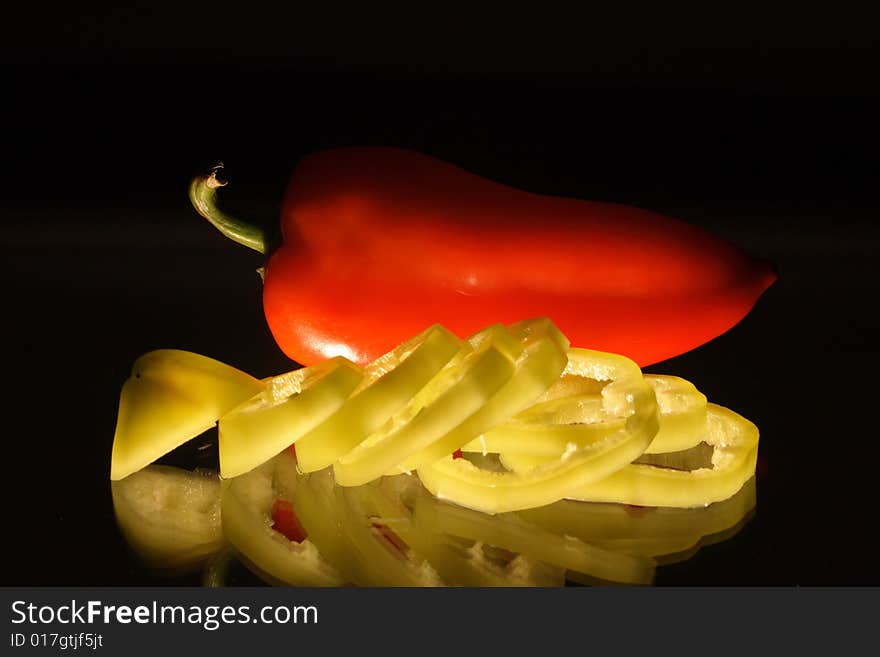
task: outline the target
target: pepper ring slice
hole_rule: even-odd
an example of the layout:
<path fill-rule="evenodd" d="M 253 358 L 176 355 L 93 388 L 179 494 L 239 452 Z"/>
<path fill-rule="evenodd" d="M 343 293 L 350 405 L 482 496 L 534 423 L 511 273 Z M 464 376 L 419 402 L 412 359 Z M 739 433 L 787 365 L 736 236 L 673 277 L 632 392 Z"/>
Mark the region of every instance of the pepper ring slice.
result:
<path fill-rule="evenodd" d="M 461 350 L 465 343 L 441 325 L 433 325 L 414 338 L 402 344 L 366 367 L 364 378 L 346 402 L 333 414 L 302 437 L 297 444 L 297 456 L 300 468 L 305 472 L 316 471 L 328 466 L 349 452 L 369 435 L 380 428 L 422 388 Z"/>
<path fill-rule="evenodd" d="M 447 458 L 419 469 L 418 474 L 426 488 L 434 495 L 472 509 L 495 513 L 531 508 L 551 503 L 569 496 L 571 492 L 608 476 L 641 455 L 657 433 L 658 419 L 656 399 L 652 388 L 644 379 L 638 366 L 630 360 L 618 355 L 582 349 L 571 349 L 565 373 L 580 377 L 611 382 L 601 388 L 602 418 L 608 423 L 607 432 L 596 432 L 593 440 L 581 445 L 573 445 L 558 457 L 540 463 L 527 471 L 511 472 L 497 472 L 479 468 L 468 460 Z"/>
<path fill-rule="evenodd" d="M 711 466 L 689 471 L 632 463 L 603 479 L 572 488 L 565 497 L 586 501 L 609 502 L 643 506 L 686 507 L 705 506 L 731 497 L 754 475 L 758 449 L 759 431 L 753 423 L 729 409 L 710 403 L 708 408 L 705 442 L 713 448 Z M 540 464 L 541 459 L 512 454 L 501 454 L 502 463 L 513 471 L 530 472 Z"/>
<path fill-rule="evenodd" d="M 119 410 L 111 457 L 111 480 L 120 480 L 137 471 L 210 428 L 227 412 L 265 388 L 261 381 L 231 366 L 205 356 L 181 350 L 165 349 L 150 352 L 137 359 L 121 391 Z"/>
<path fill-rule="evenodd" d="M 508 331 L 523 344 L 522 352 L 517 359 L 515 372 L 505 384 L 476 412 L 442 438 L 404 462 L 400 469 L 413 470 L 436 461 L 459 449 L 471 438 L 482 435 L 493 427 L 507 420 L 532 404 L 557 380 L 567 365 L 569 344 L 568 340 L 551 321 L 545 318 L 540 318 L 516 323 L 508 327 Z"/>
<path fill-rule="evenodd" d="M 272 458 L 323 422 L 342 406 L 351 393 L 363 379 L 364 373 L 360 367 L 342 357 L 335 357 L 309 367 L 303 368 L 269 379 L 264 391 L 222 417 L 219 423 L 219 451 L 221 475 L 226 479 L 245 473 Z"/>
<path fill-rule="evenodd" d="M 397 413 L 379 430 L 369 436 L 353 450 L 333 464 L 336 483 L 345 486 L 361 485 L 393 471 L 410 457 L 443 437 L 483 407 L 486 403 L 514 374 L 516 362 L 523 349 L 523 343 L 512 336 L 502 324 L 495 324 L 470 337 L 467 345 Z"/>

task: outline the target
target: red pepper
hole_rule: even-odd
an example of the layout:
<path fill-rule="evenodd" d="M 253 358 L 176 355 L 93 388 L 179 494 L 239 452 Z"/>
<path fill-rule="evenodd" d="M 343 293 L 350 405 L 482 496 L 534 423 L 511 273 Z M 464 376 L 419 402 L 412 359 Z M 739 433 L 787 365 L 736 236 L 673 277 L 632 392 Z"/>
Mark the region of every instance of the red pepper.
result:
<path fill-rule="evenodd" d="M 214 204 L 215 177 L 195 180 L 191 194 L 197 209 L 230 237 L 269 254 L 264 279 L 264 310 L 271 331 L 284 353 L 305 366 L 338 354 L 364 365 L 436 322 L 463 336 L 496 322 L 510 323 L 535 316 L 547 316 L 578 346 L 624 354 L 643 366 L 686 352 L 725 332 L 740 321 L 777 277 L 768 265 L 755 260 L 727 242 L 682 221 L 635 207 L 532 194 L 495 183 L 433 158 L 413 152 L 390 148 L 346 148 L 315 153 L 303 159 L 293 172 L 283 203 L 280 245 L 267 245 L 263 235 L 221 214 Z"/>
<path fill-rule="evenodd" d="M 290 502 L 279 497 L 273 504 L 271 514 L 273 522 L 272 528 L 282 534 L 289 540 L 293 542 L 299 543 L 307 538 L 307 534 L 296 515 Z"/>

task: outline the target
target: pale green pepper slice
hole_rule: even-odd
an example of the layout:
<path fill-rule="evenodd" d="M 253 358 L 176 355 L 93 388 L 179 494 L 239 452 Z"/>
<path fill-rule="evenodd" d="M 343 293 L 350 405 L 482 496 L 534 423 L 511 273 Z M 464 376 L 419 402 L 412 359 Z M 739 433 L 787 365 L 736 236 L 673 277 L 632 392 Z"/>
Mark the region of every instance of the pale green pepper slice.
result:
<path fill-rule="evenodd" d="M 557 380 L 566 367 L 568 360 L 569 341 L 548 318 L 540 318 L 516 323 L 507 328 L 512 336 L 522 342 L 523 348 L 515 364 L 515 371 L 508 381 L 486 401 L 483 406 L 442 438 L 406 460 L 399 468 L 405 470 L 415 470 L 453 453 L 474 437 L 481 435 L 520 412 L 532 404 Z"/>
<path fill-rule="evenodd" d="M 221 474 L 224 478 L 236 477 L 271 459 L 319 425 L 339 409 L 362 380 L 365 373 L 359 366 L 341 357 L 334 357 L 320 363 L 269 379 L 263 392 L 223 416 L 219 423 L 219 454 Z"/>
<path fill-rule="evenodd" d="M 653 465 L 632 463 L 599 480 L 571 488 L 565 496 L 571 499 L 645 506 L 689 507 L 705 506 L 731 497 L 754 475 L 758 449 L 759 431 L 753 423 L 730 410 L 711 403 L 707 406 L 707 417 L 705 442 L 713 448 L 711 466 L 689 471 L 672 469 Z M 529 473 L 543 465 L 547 458 L 512 453 L 501 455 L 502 463 L 515 472 Z"/>
<path fill-rule="evenodd" d="M 509 333 L 504 326 L 498 324 L 489 327 L 469 338 L 468 344 L 397 413 L 380 429 L 368 436 L 358 446 L 333 464 L 335 481 L 342 486 L 355 486 L 369 482 L 387 473 L 400 473 L 399 467 L 406 459 L 442 438 L 483 407 L 486 403 L 513 375 L 516 361 L 523 349 L 523 344 Z"/>
<path fill-rule="evenodd" d="M 465 452 L 520 454 L 559 456 L 570 445 L 582 446 L 595 440 L 596 434 L 604 432 L 609 425 L 602 415 L 601 387 L 594 380 L 567 375 L 558 380 L 547 392 L 542 400 L 506 422 L 499 424 L 468 443 L 461 450 Z M 682 378 L 663 375 L 644 375 L 644 379 L 654 388 L 660 415 L 659 431 L 645 453 L 652 454 L 686 450 L 702 442 L 706 431 L 706 398 L 693 384 Z"/>
<path fill-rule="evenodd" d="M 605 437 L 612 431 L 625 430 L 626 417 L 609 417 L 605 411 L 601 394 L 597 392 L 552 399 L 535 404 L 508 421 L 489 430 L 462 447 L 462 452 L 487 453 L 517 453 L 548 457 L 558 457 L 568 449 L 586 447 Z"/>
<path fill-rule="evenodd" d="M 210 358 L 190 352 L 169 349 L 150 352 L 139 358 L 134 364 L 130 378 L 123 384 L 111 458 L 111 480 L 123 479 L 215 425 L 225 413 L 261 391 L 264 386 L 262 382 L 235 368 Z"/>
<path fill-rule="evenodd" d="M 581 349 L 571 349 L 565 374 L 608 383 L 601 388 L 601 415 L 594 424 L 606 424 L 607 431 L 594 432 L 594 439 L 581 445 L 572 444 L 558 457 L 544 460 L 531 469 L 514 472 L 497 472 L 481 469 L 465 459 L 447 458 L 419 469 L 419 477 L 428 490 L 441 499 L 448 499 L 462 506 L 490 513 L 512 511 L 546 505 L 569 496 L 571 492 L 603 479 L 640 456 L 656 435 L 659 426 L 656 399 L 652 388 L 644 379 L 638 366 L 630 360 L 618 355 Z"/>
<path fill-rule="evenodd" d="M 300 467 L 305 472 L 312 472 L 327 467 L 350 451 L 389 420 L 391 416 L 405 406 L 465 345 L 462 340 L 440 325 L 434 325 L 366 367 L 364 377 L 349 399 L 335 412 L 300 438 L 297 443 L 297 455 Z"/>

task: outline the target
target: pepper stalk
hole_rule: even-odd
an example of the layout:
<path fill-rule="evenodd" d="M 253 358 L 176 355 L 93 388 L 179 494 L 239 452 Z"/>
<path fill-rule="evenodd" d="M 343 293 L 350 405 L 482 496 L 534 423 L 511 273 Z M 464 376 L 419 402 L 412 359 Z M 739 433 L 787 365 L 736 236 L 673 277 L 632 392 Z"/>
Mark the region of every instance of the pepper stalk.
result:
<path fill-rule="evenodd" d="M 195 177 L 190 185 L 189 196 L 192 204 L 198 213 L 206 219 L 226 237 L 266 256 L 280 240 L 271 235 L 264 227 L 258 224 L 232 216 L 222 211 L 217 204 L 217 189 L 226 186 L 227 182 L 218 179 L 217 172 L 223 168 L 223 164 L 219 163 L 212 168 L 209 174 Z"/>

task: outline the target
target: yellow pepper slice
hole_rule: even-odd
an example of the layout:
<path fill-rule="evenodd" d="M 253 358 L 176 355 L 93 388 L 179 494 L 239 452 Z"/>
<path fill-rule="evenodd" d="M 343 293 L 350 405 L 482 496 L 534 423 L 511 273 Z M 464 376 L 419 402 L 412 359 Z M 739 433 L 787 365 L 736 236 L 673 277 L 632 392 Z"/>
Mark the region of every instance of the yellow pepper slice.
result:
<path fill-rule="evenodd" d="M 295 459 L 283 452 L 275 458 L 241 476 L 223 482 L 222 497 L 222 520 L 223 532 L 242 560 L 246 564 L 266 581 L 274 584 L 302 586 L 341 586 L 347 582 L 342 575 L 324 559 L 312 540 L 308 538 L 300 543 L 292 542 L 272 528 L 270 514 L 273 503 L 280 497 L 289 500 L 296 495 L 297 476 Z"/>
<path fill-rule="evenodd" d="M 602 417 L 601 386 L 594 380 L 568 374 L 562 377 L 548 390 L 543 399 L 506 422 L 498 424 L 461 448 L 465 452 L 523 454 L 559 456 L 571 445 L 581 446 L 594 441 L 610 425 Z M 678 377 L 663 375 L 644 375 L 644 379 L 654 388 L 660 415 L 659 431 L 645 453 L 651 454 L 685 450 L 698 444 L 704 439 L 707 399 L 688 381 Z"/>
<path fill-rule="evenodd" d="M 548 318 L 540 318 L 516 323 L 507 328 L 511 335 L 522 342 L 523 348 L 515 364 L 515 371 L 508 381 L 486 401 L 483 406 L 442 438 L 406 460 L 399 469 L 410 471 L 438 460 L 452 453 L 474 437 L 481 435 L 515 415 L 533 403 L 557 380 L 566 367 L 568 360 L 569 341 Z"/>
<path fill-rule="evenodd" d="M 463 347 L 463 341 L 440 325 L 434 325 L 366 367 L 364 378 L 346 402 L 335 412 L 300 438 L 297 444 L 297 455 L 300 467 L 305 472 L 312 472 L 325 468 L 350 451 L 368 436 L 387 422 L 392 415 L 406 405 Z"/>
<path fill-rule="evenodd" d="M 427 531 L 442 532 L 469 539 L 529 556 L 537 560 L 562 567 L 571 572 L 584 574 L 601 580 L 633 584 L 648 584 L 653 581 L 655 564 L 653 560 L 597 547 L 565 533 L 554 533 L 527 521 L 513 513 L 490 516 L 424 495 L 416 497 L 414 516 L 416 525 Z"/>
<path fill-rule="evenodd" d="M 167 453 L 210 428 L 228 411 L 261 391 L 264 386 L 262 382 L 235 368 L 205 356 L 181 350 L 158 350 L 143 355 L 134 364 L 130 378 L 123 384 L 111 458 L 111 480 L 120 480 L 141 469 Z"/>
<path fill-rule="evenodd" d="M 644 506 L 693 507 L 704 506 L 733 496 L 755 472 L 759 438 L 758 429 L 752 422 L 726 408 L 710 403 L 707 407 L 707 417 L 705 442 L 712 447 L 711 468 L 707 467 L 686 471 L 635 463 L 626 466 L 600 480 L 570 488 L 565 497 L 589 501 L 608 502 Z M 515 472 L 529 473 L 541 467 L 546 458 L 512 453 L 500 455 L 504 465 Z"/>
<path fill-rule="evenodd" d="M 618 355 L 581 349 L 571 349 L 565 373 L 601 382 L 609 381 L 601 390 L 601 414 L 593 424 L 606 424 L 607 431 L 590 431 L 592 439 L 580 445 L 573 444 L 560 455 L 550 460 L 544 459 L 534 467 L 516 472 L 495 472 L 479 468 L 467 460 L 447 458 L 419 469 L 419 477 L 428 490 L 441 499 L 447 499 L 469 508 L 491 513 L 520 510 L 545 505 L 570 496 L 571 491 L 578 490 L 611 474 L 641 455 L 657 433 L 658 419 L 656 399 L 652 388 L 644 379 L 638 366 L 630 360 Z"/>
<path fill-rule="evenodd" d="M 648 374 L 644 378 L 654 389 L 660 411 L 660 427 L 653 441 L 645 451 L 649 454 L 673 452 L 690 449 L 704 440 L 706 428 L 707 398 L 691 382 L 679 377 L 664 375 Z"/>
<path fill-rule="evenodd" d="M 491 429 L 462 447 L 462 452 L 486 453 L 518 453 L 557 458 L 568 449 L 588 447 L 613 431 L 625 429 L 626 417 L 607 417 L 600 392 L 553 399 L 535 404 L 508 421 Z"/>
<path fill-rule="evenodd" d="M 513 375 L 516 361 L 523 349 L 523 344 L 509 333 L 504 326 L 498 324 L 489 327 L 469 338 L 468 344 L 397 413 L 379 430 L 370 435 L 333 465 L 336 483 L 345 486 L 361 485 L 390 472 L 399 472 L 399 465 L 409 457 L 440 439 L 483 407 L 486 403 Z"/>
<path fill-rule="evenodd" d="M 220 482 L 217 476 L 206 473 L 188 471 L 168 466 L 150 465 L 121 480 L 110 482 L 114 510 L 119 528 L 132 549 L 152 568 L 164 571 L 177 572 L 197 567 L 222 548 L 224 541 L 221 527 L 220 508 Z"/>
<path fill-rule="evenodd" d="M 359 366 L 341 357 L 334 357 L 318 364 L 269 379 L 263 392 L 223 416 L 219 423 L 219 454 L 221 474 L 224 478 L 231 478 L 247 472 L 275 456 L 326 420 L 339 409 L 362 380 L 365 373 Z"/>

